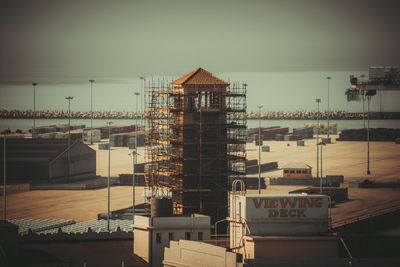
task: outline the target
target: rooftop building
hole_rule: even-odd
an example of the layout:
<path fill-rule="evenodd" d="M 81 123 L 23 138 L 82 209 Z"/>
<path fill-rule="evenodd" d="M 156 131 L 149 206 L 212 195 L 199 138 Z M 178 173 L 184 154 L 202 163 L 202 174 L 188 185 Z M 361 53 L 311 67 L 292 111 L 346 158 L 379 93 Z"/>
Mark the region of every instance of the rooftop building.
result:
<path fill-rule="evenodd" d="M 311 179 L 312 177 L 312 167 L 306 164 L 302 163 L 290 163 L 282 167 L 283 171 L 283 178 L 302 179 Z"/>

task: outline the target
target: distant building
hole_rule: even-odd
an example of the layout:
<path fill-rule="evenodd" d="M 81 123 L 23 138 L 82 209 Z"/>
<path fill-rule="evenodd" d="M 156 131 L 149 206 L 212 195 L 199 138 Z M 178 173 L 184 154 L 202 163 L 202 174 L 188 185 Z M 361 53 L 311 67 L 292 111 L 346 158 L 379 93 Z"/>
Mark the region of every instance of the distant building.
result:
<path fill-rule="evenodd" d="M 282 168 L 283 170 L 283 178 L 288 178 L 297 179 L 295 178 L 302 179 L 311 179 L 312 177 L 312 167 L 306 164 L 302 163 L 291 163 L 287 165 L 286 165 Z"/>
<path fill-rule="evenodd" d="M 322 135 L 326 135 L 328 132 L 328 124 L 326 123 L 322 124 L 321 122 L 319 125 L 319 134 Z M 313 134 L 315 135 L 318 134 L 318 124 L 314 123 L 308 123 L 307 125 L 306 123 L 306 128 L 310 128 L 310 126 L 313 130 Z M 335 123 L 330 123 L 329 126 L 329 133 L 332 134 L 337 134 L 337 124 Z"/>
<path fill-rule="evenodd" d="M 88 146 L 77 140 L 71 143 L 69 149 L 67 139 L 37 139 L 15 138 L 6 138 L 6 161 L 7 183 L 25 182 L 29 182 L 33 183 L 47 181 L 66 181 L 68 178 L 73 180 L 96 176 L 96 152 Z M 3 162 L 4 141 L 0 141 L 0 160 Z M 3 172 L 3 163 L 0 168 L 2 174 Z M 70 158 L 68 161 L 68 152 Z"/>

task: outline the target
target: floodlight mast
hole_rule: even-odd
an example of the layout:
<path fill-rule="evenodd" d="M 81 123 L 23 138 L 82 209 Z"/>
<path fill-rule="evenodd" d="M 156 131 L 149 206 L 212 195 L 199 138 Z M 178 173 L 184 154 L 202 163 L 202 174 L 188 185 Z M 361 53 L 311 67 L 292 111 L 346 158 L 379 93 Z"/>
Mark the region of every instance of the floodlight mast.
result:
<path fill-rule="evenodd" d="M 264 106 L 260 105 L 258 106 L 257 106 L 259 110 L 259 127 L 258 144 L 259 150 L 258 169 L 258 193 L 261 194 L 261 140 L 261 110 L 263 107 Z"/>

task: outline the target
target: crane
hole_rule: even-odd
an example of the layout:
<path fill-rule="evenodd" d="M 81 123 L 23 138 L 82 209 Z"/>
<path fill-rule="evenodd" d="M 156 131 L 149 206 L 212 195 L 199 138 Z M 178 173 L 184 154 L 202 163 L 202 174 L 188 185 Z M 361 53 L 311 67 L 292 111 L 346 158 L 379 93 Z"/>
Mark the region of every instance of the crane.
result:
<path fill-rule="evenodd" d="M 350 78 L 351 88 L 346 89 L 347 101 L 359 101 L 361 96 L 372 96 L 376 94 L 376 91 L 389 91 L 400 90 L 400 66 L 371 66 L 369 69 L 369 81 L 359 81 L 358 78 L 351 74 Z"/>
<path fill-rule="evenodd" d="M 371 97 L 375 95 L 377 91 L 391 91 L 400 90 L 400 66 L 371 66 L 369 69 L 369 79 L 366 81 L 362 81 L 357 77 L 351 74 L 350 79 L 351 87 L 347 89 L 345 93 L 348 101 L 360 101 L 360 98 L 362 98 L 363 104 L 363 119 L 365 118 L 364 105 L 366 98 L 368 102 L 368 116 L 367 139 L 367 174 L 370 175 L 370 151 L 369 118 L 369 109 Z M 364 128 L 365 126 L 365 120 L 364 122 Z"/>

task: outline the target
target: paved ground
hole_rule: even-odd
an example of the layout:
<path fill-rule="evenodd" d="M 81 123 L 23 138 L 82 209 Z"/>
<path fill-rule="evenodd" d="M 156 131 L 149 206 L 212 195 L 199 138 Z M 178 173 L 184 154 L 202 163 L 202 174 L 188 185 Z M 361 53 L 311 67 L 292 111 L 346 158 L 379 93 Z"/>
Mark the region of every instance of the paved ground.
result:
<path fill-rule="evenodd" d="M 323 175 L 344 175 L 346 181 L 361 181 L 365 179 L 373 179 L 377 181 L 397 181 L 400 177 L 400 145 L 390 142 L 370 142 L 370 165 L 371 175 L 366 175 L 367 161 L 367 143 L 356 141 L 335 141 L 338 135 L 332 135 L 332 143 L 323 147 Z M 305 147 L 296 146 L 296 141 L 264 141 L 264 145 L 269 145 L 271 152 L 261 152 L 262 162 L 266 162 L 277 161 L 280 168 L 289 163 L 298 162 L 305 163 L 313 167 L 313 175 L 316 176 L 316 139 L 305 140 Z M 118 148 L 116 147 L 111 149 L 111 168 L 110 172 L 111 176 L 117 177 L 119 173 L 132 173 L 132 151 L 127 148 Z M 97 175 L 108 176 L 108 150 L 98 150 L 96 144 L 91 147 L 97 150 L 97 155 Z M 247 144 L 247 159 L 258 159 L 258 148 L 253 144 Z M 275 171 L 264 173 L 264 177 L 282 177 L 282 170 Z M 144 162 L 145 151 L 143 147 L 138 148 L 138 163 Z"/>
<path fill-rule="evenodd" d="M 336 141 L 337 134 L 332 139 L 332 143 L 323 147 L 323 176 L 328 175 L 344 175 L 346 181 L 361 181 L 365 179 L 372 179 L 378 181 L 397 181 L 400 177 L 400 145 L 390 142 L 370 142 L 370 167 L 371 175 L 366 175 L 367 165 L 367 142 L 351 141 Z M 316 139 L 305 140 L 305 147 L 297 146 L 296 141 L 264 141 L 264 145 L 269 145 L 271 152 L 262 152 L 262 162 L 268 162 L 277 161 L 280 168 L 289 163 L 299 162 L 308 164 L 313 167 L 313 176 L 316 176 Z M 247 144 L 247 159 L 258 159 L 258 148 L 253 144 Z M 276 171 L 268 172 L 263 174 L 264 177 L 282 177 L 282 169 Z"/>
<path fill-rule="evenodd" d="M 97 219 L 97 214 L 107 212 L 107 188 L 93 190 L 35 190 L 9 195 L 7 199 L 7 218 L 12 219 L 72 219 L 78 222 L 82 222 L 88 220 Z M 113 210 L 129 207 L 132 202 L 132 188 L 128 186 L 113 186 L 110 191 L 110 209 Z M 142 193 L 143 187 L 136 189 L 136 198 L 139 202 L 143 202 Z M 1 199 L 1 214 L 3 214 L 3 199 Z"/>
<path fill-rule="evenodd" d="M 110 164 L 111 168 L 110 169 L 110 175 L 113 177 L 118 177 L 119 174 L 124 173 L 132 173 L 133 159 L 132 154 L 132 150 L 126 147 L 112 147 L 110 153 L 110 159 L 111 157 Z M 97 151 L 96 163 L 97 165 L 97 175 L 104 176 L 108 176 L 108 150 L 98 150 L 98 143 L 90 146 Z M 138 147 L 138 155 L 137 162 L 140 163 L 144 162 L 145 151 L 144 147 Z"/>
<path fill-rule="evenodd" d="M 72 219 L 79 222 L 96 219 L 98 213 L 102 213 L 107 211 L 107 188 L 95 190 L 36 190 L 9 195 L 7 199 L 7 218 L 12 219 Z M 349 188 L 350 201 L 338 204 L 330 210 L 333 222 L 342 220 L 346 218 L 365 214 L 375 209 L 381 209 L 396 206 L 400 206 L 400 189 L 363 189 L 356 187 Z M 111 210 L 114 210 L 128 207 L 132 202 L 132 191 L 131 187 L 125 186 L 115 186 L 111 188 Z M 266 190 L 262 190 L 262 193 L 273 194 L 284 194 L 290 191 L 302 188 L 301 186 L 270 186 Z M 136 187 L 136 199 L 137 203 L 143 203 L 143 187 Z M 257 190 L 248 190 L 248 194 L 257 194 Z M 1 199 L 0 211 L 2 215 L 3 204 Z"/>
<path fill-rule="evenodd" d="M 107 212 L 107 188 L 95 190 L 36 190 L 9 195 L 7 201 L 7 210 L 8 218 L 13 219 L 73 219 L 79 222 L 97 218 L 98 213 Z M 367 178 L 379 181 L 396 181 L 400 176 L 400 145 L 396 145 L 392 142 L 371 142 L 371 176 L 366 176 L 366 142 L 336 142 L 324 147 L 324 174 L 340 174 L 345 176 L 345 186 L 349 186 L 349 182 L 362 180 Z M 372 209 L 379 209 L 392 206 L 400 206 L 400 189 L 362 189 L 355 187 L 349 187 L 349 193 L 350 201 L 339 204 L 330 211 L 334 220 L 338 220 L 367 213 Z M 315 140 L 306 140 L 304 147 L 297 147 L 295 142 L 266 141 L 264 145 L 270 145 L 271 152 L 262 152 L 262 162 L 278 161 L 280 167 L 291 162 L 303 162 L 315 167 L 316 157 Z M 111 176 L 117 176 L 121 173 L 132 173 L 132 158 L 131 151 L 127 148 L 112 148 L 111 153 Z M 111 210 L 129 207 L 132 202 L 132 189 L 127 186 L 113 186 L 111 190 Z M 97 162 L 97 175 L 108 176 L 108 150 L 98 151 Z M 263 193 L 279 194 L 288 192 L 303 187 L 291 186 L 269 186 Z M 248 159 L 255 159 L 259 157 L 255 145 L 248 145 Z M 282 175 L 282 170 L 263 173 L 263 177 L 276 177 Z M 138 187 L 136 194 L 137 203 L 143 202 L 142 192 L 143 188 Z M 138 163 L 143 162 L 144 149 L 139 147 L 139 154 Z M 0 202 L 0 213 L 3 214 L 3 198 Z M 249 193 L 256 193 L 256 190 L 249 190 Z M 97 144 L 93 146 L 97 151 Z"/>

